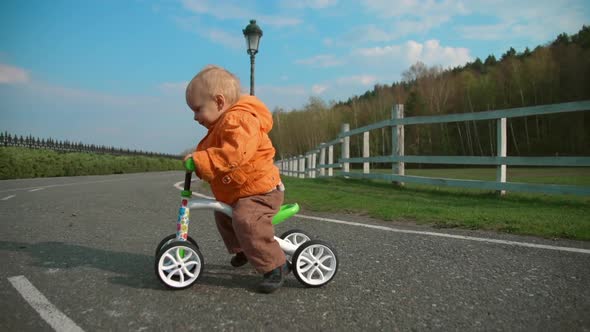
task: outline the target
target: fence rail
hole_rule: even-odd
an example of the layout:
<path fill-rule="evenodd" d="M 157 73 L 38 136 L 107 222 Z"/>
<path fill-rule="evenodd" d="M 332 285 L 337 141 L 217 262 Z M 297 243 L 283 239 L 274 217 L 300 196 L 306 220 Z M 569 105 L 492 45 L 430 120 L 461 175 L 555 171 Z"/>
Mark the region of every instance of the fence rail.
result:
<path fill-rule="evenodd" d="M 495 190 L 504 195 L 506 191 L 536 192 L 558 194 L 590 195 L 590 187 L 584 186 L 519 183 L 506 181 L 506 166 L 562 166 L 571 167 L 590 166 L 590 157 L 529 157 L 507 156 L 507 118 L 585 111 L 590 110 L 590 101 L 575 102 L 470 113 L 453 114 L 437 116 L 420 116 L 403 118 L 404 105 L 400 104 L 394 106 L 391 119 L 350 130 L 349 124 L 343 124 L 340 135 L 333 140 L 322 144 L 303 155 L 296 156 L 276 161 L 282 175 L 314 178 L 318 176 L 336 176 L 352 178 L 389 180 L 403 186 L 405 182 L 443 186 L 452 186 L 476 189 Z M 497 156 L 428 156 L 404 155 L 404 125 L 418 125 L 481 120 L 496 120 L 497 132 Z M 405 163 L 473 165 L 496 165 L 496 181 L 490 181 L 455 179 L 409 176 L 405 175 Z M 369 156 L 369 131 L 382 128 L 392 128 L 392 154 L 385 156 Z M 350 136 L 363 134 L 363 157 L 350 158 Z M 370 174 L 370 163 L 392 163 L 392 174 Z M 350 164 L 363 163 L 363 173 L 350 172 Z M 334 162 L 333 147 L 341 144 L 341 157 Z M 316 164 L 318 153 L 320 161 Z"/>

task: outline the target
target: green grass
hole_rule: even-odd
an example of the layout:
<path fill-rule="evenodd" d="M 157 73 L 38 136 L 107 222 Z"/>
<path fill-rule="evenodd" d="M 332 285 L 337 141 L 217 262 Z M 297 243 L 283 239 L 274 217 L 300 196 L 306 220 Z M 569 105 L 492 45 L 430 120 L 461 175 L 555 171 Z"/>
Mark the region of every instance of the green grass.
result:
<path fill-rule="evenodd" d="M 9 179 L 43 177 L 117 174 L 154 171 L 182 170 L 182 161 L 167 158 L 138 156 L 116 156 L 104 154 L 80 153 L 61 153 L 56 151 L 9 147 L 1 147 L 0 152 L 0 179 Z"/>
<path fill-rule="evenodd" d="M 384 220 L 409 221 L 421 224 L 431 224 L 436 227 L 455 227 L 471 229 L 480 229 L 553 238 L 564 238 L 584 240 L 590 240 L 590 197 L 517 193 L 509 193 L 504 197 L 500 197 L 494 193 L 484 191 L 410 184 L 400 188 L 384 181 L 348 180 L 338 178 L 322 179 L 298 179 L 284 176 L 283 179 L 287 187 L 286 202 L 299 202 L 304 209 L 317 211 L 364 214 Z M 509 181 L 519 182 L 590 185 L 590 169 L 537 168 L 517 169 L 508 170 Z M 431 170 L 407 170 L 407 174 L 411 175 L 494 180 L 495 174 L 493 169 L 433 169 Z"/>
<path fill-rule="evenodd" d="M 554 167 L 556 168 L 540 167 L 535 168 L 529 167 L 507 167 L 507 182 L 513 182 L 547 184 L 575 185 L 590 186 L 590 168 L 586 167 Z M 406 169 L 406 175 L 432 177 L 494 181 L 496 180 L 496 168 L 450 168 L 448 169 Z M 371 169 L 371 173 L 391 173 L 390 169 Z M 361 172 L 361 170 L 356 169 L 351 172 Z"/>

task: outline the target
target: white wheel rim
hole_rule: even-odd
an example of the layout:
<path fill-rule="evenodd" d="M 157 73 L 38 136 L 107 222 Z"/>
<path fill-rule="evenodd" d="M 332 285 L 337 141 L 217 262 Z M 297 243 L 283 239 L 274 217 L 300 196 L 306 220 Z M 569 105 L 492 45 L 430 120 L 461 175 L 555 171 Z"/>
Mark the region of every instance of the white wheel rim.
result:
<path fill-rule="evenodd" d="M 292 233 L 287 236 L 286 236 L 284 240 L 296 246 L 298 246 L 303 243 L 312 240 L 305 234 L 295 232 L 297 233 Z"/>
<path fill-rule="evenodd" d="M 158 264 L 158 272 L 161 280 L 168 285 L 175 288 L 179 288 L 187 286 L 193 283 L 197 279 L 201 272 L 202 264 L 200 257 L 194 250 L 186 246 L 178 245 L 167 249 L 160 257 Z M 184 250 L 184 257 L 180 257 L 180 250 Z"/>
<path fill-rule="evenodd" d="M 298 275 L 306 284 L 315 286 L 323 284 L 331 280 L 336 271 L 337 263 L 336 256 L 330 248 L 321 244 L 314 244 L 304 249 L 299 255 L 295 264 L 295 270 Z"/>

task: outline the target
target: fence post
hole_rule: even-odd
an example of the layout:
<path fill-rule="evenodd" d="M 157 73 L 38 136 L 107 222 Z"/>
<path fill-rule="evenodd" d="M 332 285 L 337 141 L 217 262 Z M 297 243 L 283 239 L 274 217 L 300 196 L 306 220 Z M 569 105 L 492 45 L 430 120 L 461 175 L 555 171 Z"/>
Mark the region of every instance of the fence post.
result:
<path fill-rule="evenodd" d="M 497 157 L 507 157 L 507 118 L 501 118 L 497 120 Z M 502 164 L 497 166 L 497 172 L 496 181 L 502 183 L 506 183 L 506 165 Z M 502 196 L 506 194 L 506 190 L 500 190 L 496 192 Z"/>
<path fill-rule="evenodd" d="M 305 154 L 305 174 L 305 178 L 310 179 L 311 179 L 311 153 L 310 155 L 309 152 Z"/>
<path fill-rule="evenodd" d="M 333 157 L 334 153 L 333 149 L 333 145 L 330 145 L 328 148 L 328 164 L 333 164 Z M 328 169 L 328 176 L 331 177 L 333 176 L 333 169 L 334 168 L 330 167 Z"/>
<path fill-rule="evenodd" d="M 287 160 L 287 173 L 285 173 L 289 176 L 292 176 L 292 171 L 293 157 L 289 157 Z"/>
<path fill-rule="evenodd" d="M 369 141 L 369 132 L 367 131 L 363 133 L 363 158 L 367 158 L 370 156 Z M 363 173 L 365 174 L 369 174 L 370 172 L 370 163 L 368 162 L 363 162 Z"/>
<path fill-rule="evenodd" d="M 311 154 L 307 153 L 305 156 L 306 160 L 307 170 L 306 176 L 307 178 L 311 178 L 312 174 L 311 165 Z"/>
<path fill-rule="evenodd" d="M 404 125 L 396 125 L 392 127 L 392 154 L 394 157 L 399 156 L 404 156 Z M 393 162 L 392 167 L 393 174 L 404 176 L 405 174 L 405 163 L 401 161 Z M 392 112 L 392 119 L 403 119 L 404 115 L 404 104 L 396 104 Z M 394 183 L 400 186 L 404 186 L 404 182 L 400 181 L 394 181 Z"/>
<path fill-rule="evenodd" d="M 311 155 L 311 178 L 316 178 L 316 164 L 317 154 L 315 150 Z"/>
<path fill-rule="evenodd" d="M 305 164 L 305 157 L 302 155 L 300 155 L 299 158 L 299 178 L 305 178 L 305 169 L 306 171 Z"/>
<path fill-rule="evenodd" d="M 285 174 L 286 176 L 290 176 L 290 158 L 287 158 L 285 161 Z"/>
<path fill-rule="evenodd" d="M 320 158 L 319 165 L 321 166 L 320 171 L 320 177 L 326 176 L 325 175 L 325 169 L 324 167 L 326 163 L 326 150 L 325 146 L 320 145 L 322 146 L 320 152 Z"/>
<path fill-rule="evenodd" d="M 342 143 L 342 149 L 341 155 L 342 153 L 342 159 L 346 159 L 350 158 L 350 136 L 347 136 L 343 138 Z M 344 133 L 348 132 L 350 129 L 350 125 L 347 123 L 343 123 L 342 126 L 341 132 Z M 342 167 L 343 172 L 348 173 L 349 171 L 349 163 L 347 162 L 343 162 Z"/>

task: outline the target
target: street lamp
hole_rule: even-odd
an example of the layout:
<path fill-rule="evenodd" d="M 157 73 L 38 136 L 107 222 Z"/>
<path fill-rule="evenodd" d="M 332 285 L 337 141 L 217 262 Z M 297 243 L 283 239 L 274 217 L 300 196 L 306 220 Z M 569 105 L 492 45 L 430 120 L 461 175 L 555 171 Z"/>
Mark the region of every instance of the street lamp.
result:
<path fill-rule="evenodd" d="M 247 48 L 247 52 L 250 56 L 251 63 L 250 84 L 250 95 L 254 95 L 254 74 L 255 56 L 258 51 L 259 43 L 261 38 L 263 34 L 261 28 L 256 24 L 256 20 L 250 20 L 250 24 L 243 29 L 243 33 L 246 40 Z"/>

